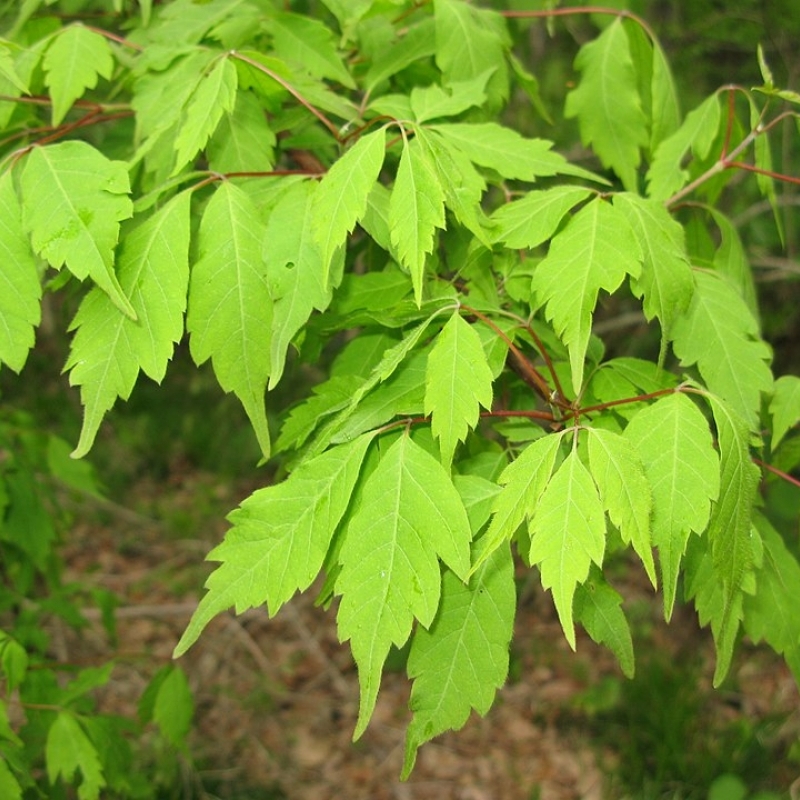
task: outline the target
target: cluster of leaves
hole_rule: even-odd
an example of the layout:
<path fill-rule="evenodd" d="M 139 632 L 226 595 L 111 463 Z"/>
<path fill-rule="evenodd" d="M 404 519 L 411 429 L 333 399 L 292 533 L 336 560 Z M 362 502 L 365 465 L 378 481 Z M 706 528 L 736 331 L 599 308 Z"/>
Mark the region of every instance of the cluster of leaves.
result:
<path fill-rule="evenodd" d="M 40 318 L 41 294 L 81 280 L 89 284 L 72 321 L 68 371 L 86 410 L 74 457 L 89 452 L 106 412 L 132 392 L 140 373 L 160 382 L 184 333 L 197 365 L 210 360 L 220 387 L 242 401 L 265 459 L 272 455 L 270 428 L 279 428 L 275 449 L 289 477 L 254 493 L 230 517 L 232 528 L 209 558 L 220 563 L 175 654 L 185 653 L 216 613 L 266 604 L 271 614 L 324 573 L 323 604 L 336 600 L 340 639 L 350 642 L 362 692 L 356 737 L 365 730 L 375 705 L 386 656 L 410 641 L 408 673 L 413 682 L 404 774 L 411 772 L 419 745 L 489 707 L 506 678 L 515 609 L 514 552 L 551 593 L 567 640 L 576 647 L 575 622 L 615 653 L 626 675 L 634 672 L 633 644 L 619 595 L 604 575 L 603 564 L 631 550 L 661 592 L 667 619 L 682 586 L 717 645 L 716 683 L 725 678 L 740 631 L 780 652 L 800 679 L 799 562 L 757 506 L 762 464 L 779 461 L 787 472 L 799 462 L 800 377 L 772 377 L 770 348 L 761 337 L 753 278 L 739 232 L 717 203 L 736 168 L 754 172 L 758 190 L 776 201 L 768 132 L 794 112 L 799 96 L 775 87 L 763 57 L 760 90 L 726 87 L 683 115 L 665 54 L 646 24 L 626 12 L 602 17 L 598 35 L 580 47 L 563 114 L 576 121 L 589 163 L 571 163 L 544 138 L 529 138 L 498 121 L 510 101 L 543 108 L 536 78 L 514 51 L 514 18 L 537 12 L 499 12 L 460 0 L 325 0 L 310 14 L 293 13 L 276 0 L 177 0 L 162 5 L 77 1 L 82 11 L 105 10 L 91 25 L 25 2 L 0 45 L 0 249 L 0 361 L 16 372 L 23 367 Z M 608 352 L 593 329 L 601 292 L 638 303 L 643 327 L 658 332 L 652 360 Z M 306 363 L 316 363 L 326 377 L 285 413 L 268 411 L 264 396 Z"/>

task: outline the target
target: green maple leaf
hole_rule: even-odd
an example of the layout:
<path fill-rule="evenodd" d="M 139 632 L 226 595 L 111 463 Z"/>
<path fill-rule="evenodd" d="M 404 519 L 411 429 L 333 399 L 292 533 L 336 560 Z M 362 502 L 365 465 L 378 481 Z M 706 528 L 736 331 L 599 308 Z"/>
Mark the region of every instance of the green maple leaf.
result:
<path fill-rule="evenodd" d="M 98 75 L 108 80 L 113 72 L 114 60 L 106 38 L 80 24 L 73 24 L 62 29 L 54 38 L 44 55 L 43 64 L 45 75 L 45 83 L 50 91 L 52 102 L 52 126 L 58 126 L 75 101 L 84 95 L 85 89 L 91 89 L 97 87 Z"/>
<path fill-rule="evenodd" d="M 42 291 L 36 263 L 22 225 L 22 210 L 14 188 L 12 171 L 8 171 L 0 176 L 0 363 L 4 363 L 17 373 L 22 369 L 35 339 L 34 330 L 41 318 L 40 304 Z"/>
<path fill-rule="evenodd" d="M 564 229 L 553 238 L 547 257 L 534 268 L 533 289 L 537 306 L 546 305 L 546 315 L 569 350 L 572 382 L 575 395 L 580 394 L 583 381 L 584 362 L 591 331 L 592 315 L 600 288 L 612 292 L 619 288 L 626 275 L 640 276 L 642 254 L 639 244 L 622 212 L 598 197 L 577 212 Z"/>
<path fill-rule="evenodd" d="M 264 396 L 270 369 L 270 334 L 272 323 L 272 302 L 269 290 L 267 270 L 262 253 L 262 222 L 255 207 L 245 191 L 225 181 L 215 192 L 204 211 L 197 238 L 199 257 L 191 272 L 186 326 L 189 333 L 191 354 L 198 366 L 211 358 L 217 380 L 226 392 L 233 391 L 241 401 L 253 426 L 264 457 L 269 455 L 270 442 L 264 402 Z"/>
<path fill-rule="evenodd" d="M 435 620 L 429 631 L 419 627 L 414 634 L 408 660 L 407 673 L 414 682 L 409 704 L 413 717 L 406 734 L 405 757 L 402 776 L 406 778 L 414 767 L 417 748 L 445 730 L 462 728 L 474 707 L 483 716 L 490 709 L 497 690 L 504 684 L 508 673 L 509 649 L 516 606 L 513 566 L 510 547 L 498 548 L 466 585 L 448 571 L 443 574 L 441 604 Z"/>
<path fill-rule="evenodd" d="M 651 582 L 656 585 L 655 567 L 653 561 L 650 536 L 651 490 L 638 454 L 627 438 L 615 433 L 597 428 L 590 428 L 588 443 L 589 467 L 593 478 L 599 490 L 602 503 L 612 522 L 617 526 L 624 541 L 631 543 L 644 564 Z"/>
<path fill-rule="evenodd" d="M 365 454 L 373 436 L 368 434 L 349 443 L 334 447 L 317 457 L 306 461 L 280 483 L 257 490 L 229 518 L 233 526 L 227 533 L 223 542 L 209 553 L 208 560 L 222 562 L 206 581 L 207 592 L 200 602 L 175 650 L 176 657 L 187 651 L 211 619 L 224 610 L 234 607 L 237 613 L 266 603 L 270 614 L 274 615 L 298 591 L 306 590 L 319 573 L 335 532 L 350 503 Z"/>
<path fill-rule="evenodd" d="M 469 548 L 471 536 L 467 515 L 457 491 L 441 464 L 406 435 L 401 435 L 386 451 L 362 488 L 359 503 L 347 527 L 339 556 L 341 571 L 336 582 L 336 592 L 342 596 L 338 614 L 339 636 L 342 641 L 349 639 L 358 668 L 361 691 L 359 715 L 354 738 L 362 734 L 374 709 L 384 662 L 392 644 L 402 646 L 408 639 L 415 619 L 426 627 L 430 626 L 439 606 L 441 583 L 439 557 L 463 581 L 469 570 Z"/>
<path fill-rule="evenodd" d="M 444 201 L 446 196 L 439 182 L 439 176 L 425 149 L 421 147 L 417 139 L 405 142 L 389 204 L 389 226 L 391 242 L 402 264 L 409 270 L 417 303 L 421 304 L 426 255 L 433 251 L 435 229 L 445 227 Z"/>
<path fill-rule="evenodd" d="M 565 116 L 578 118 L 583 144 L 592 146 L 604 165 L 614 170 L 628 191 L 637 191 L 637 169 L 640 163 L 640 148 L 647 146 L 649 140 L 646 117 L 643 112 L 628 38 L 621 19 L 617 18 L 594 40 L 582 46 L 574 63 L 582 74 L 578 87 L 569 93 L 566 101 Z"/>
<path fill-rule="evenodd" d="M 288 347 L 293 338 L 308 320 L 314 309 L 325 310 L 331 298 L 331 290 L 324 285 L 324 268 L 321 254 L 312 236 L 313 217 L 310 211 L 316 184 L 304 182 L 292 186 L 270 211 L 264 242 L 264 256 L 267 264 L 270 292 L 274 302 L 271 347 L 271 372 L 269 382 L 270 390 L 277 384 L 283 373 Z"/>
<path fill-rule="evenodd" d="M 385 153 L 385 129 L 381 129 L 363 136 L 340 158 L 336 161 L 322 180 L 314 200 L 314 239 L 321 249 L 323 259 L 325 286 L 328 282 L 329 270 L 335 251 L 345 243 L 348 234 L 366 211 L 368 197 L 383 164 Z"/>
<path fill-rule="evenodd" d="M 702 533 L 707 527 L 710 517 L 711 504 L 719 495 L 719 459 L 713 445 L 708 423 L 693 402 L 679 392 L 660 399 L 637 413 L 625 429 L 624 436 L 640 456 L 652 493 L 653 507 L 651 527 L 653 544 L 658 548 L 661 568 L 665 616 L 668 620 L 673 609 L 680 564 L 691 532 Z"/>
<path fill-rule="evenodd" d="M 649 197 L 655 200 L 664 201 L 684 186 L 689 181 L 689 174 L 682 166 L 682 162 L 689 150 L 699 159 L 706 159 L 718 132 L 721 115 L 719 99 L 716 94 L 710 96 L 688 114 L 679 128 L 660 143 L 656 150 L 646 177 Z"/>
<path fill-rule="evenodd" d="M 132 216 L 132 204 L 128 196 L 129 184 L 126 164 L 120 161 L 111 161 L 90 145 L 81 141 L 67 141 L 58 144 L 34 148 L 28 156 L 21 178 L 23 227 L 30 235 L 34 250 L 58 270 L 64 265 L 80 280 L 90 277 L 125 314 L 135 319 L 135 311 L 120 286 L 114 270 L 114 249 L 118 241 L 120 221 Z"/>
<path fill-rule="evenodd" d="M 235 106 L 237 89 L 237 71 L 230 59 L 223 57 L 218 60 L 208 72 L 202 75 L 186 102 L 178 134 L 175 140 L 175 162 L 171 175 L 176 175 L 205 146 L 226 112 L 232 112 Z"/>
<path fill-rule="evenodd" d="M 126 231 L 118 265 L 119 281 L 136 314 L 136 321 L 124 316 L 101 289 L 95 288 L 84 298 L 70 327 L 75 332 L 65 369 L 71 369 L 70 383 L 81 387 L 84 416 L 80 439 L 72 456 L 80 457 L 89 451 L 104 415 L 114 404 L 118 396 L 127 401 L 136 382 L 140 369 L 157 383 L 163 379 L 174 345 L 181 340 L 189 274 L 188 266 L 190 194 L 186 192 L 179 195 L 153 215 Z"/>
<path fill-rule="evenodd" d="M 648 320 L 658 317 L 662 330 L 662 353 L 674 320 L 686 311 L 691 301 L 695 284 L 686 250 L 682 226 L 672 218 L 662 203 L 629 193 L 620 193 L 614 197 L 614 206 L 622 211 L 636 236 L 643 254 L 641 275 L 632 282 L 633 291 L 639 297 L 644 297 L 644 312 Z"/>
<path fill-rule="evenodd" d="M 771 445 L 773 451 L 777 448 L 786 433 L 800 421 L 800 377 L 790 375 L 780 377 L 775 381 L 774 392 L 769 408 L 769 412 L 773 418 Z"/>
<path fill-rule="evenodd" d="M 685 315 L 676 320 L 671 331 L 674 351 L 684 366 L 696 364 L 708 388 L 731 404 L 735 412 L 742 416 L 753 430 L 757 430 L 761 403 L 761 394 L 772 392 L 773 379 L 769 364 L 771 353 L 769 346 L 760 339 L 758 324 L 741 296 L 730 282 L 719 272 L 695 271 L 696 289 L 690 306 Z"/>
<path fill-rule="evenodd" d="M 630 678 L 634 678 L 635 664 L 633 646 L 629 624 L 621 607 L 622 598 L 605 580 L 600 570 L 592 565 L 589 579 L 583 584 L 578 586 L 575 593 L 574 606 L 575 615 L 595 642 L 606 645 L 615 654 L 625 675 Z"/>
<path fill-rule="evenodd" d="M 479 335 L 456 311 L 437 337 L 427 360 L 425 399 L 425 413 L 432 415 L 432 432 L 439 441 L 444 465 L 450 465 L 457 443 L 464 440 L 467 434 L 478 422 L 480 405 L 487 409 L 491 409 L 493 375 L 488 365 Z"/>
<path fill-rule="evenodd" d="M 79 800 L 98 800 L 100 791 L 106 784 L 101 763 L 96 748 L 73 715 L 66 711 L 60 711 L 48 731 L 45 751 L 48 779 L 54 785 L 60 776 L 70 783 L 78 770 L 81 774 L 82 780 L 77 792 Z"/>
<path fill-rule="evenodd" d="M 411 92 L 409 100 L 416 121 L 420 123 L 440 117 L 456 116 L 469 108 L 482 105 L 486 101 L 485 86 L 495 69 L 490 69 L 479 75 L 467 81 L 455 81 L 444 86 L 434 84 L 427 87 L 415 87 Z"/>
<path fill-rule="evenodd" d="M 529 524 L 531 536 L 530 563 L 539 565 L 543 587 L 551 590 L 564 633 L 572 648 L 576 646 L 573 622 L 573 599 L 576 587 L 587 579 L 591 563 L 601 566 L 605 548 L 606 523 L 601 501 L 591 475 L 582 462 L 576 450 L 572 450 L 545 487 Z"/>

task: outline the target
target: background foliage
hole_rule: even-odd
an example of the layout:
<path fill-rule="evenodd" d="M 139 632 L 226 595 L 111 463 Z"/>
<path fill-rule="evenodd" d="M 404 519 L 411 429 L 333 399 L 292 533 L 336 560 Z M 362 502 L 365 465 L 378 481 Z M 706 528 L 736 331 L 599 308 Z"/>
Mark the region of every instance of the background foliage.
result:
<path fill-rule="evenodd" d="M 137 723 L 92 712 L 92 690 L 108 681 L 112 667 L 54 666 L 41 622 L 52 613 L 80 626 L 81 588 L 63 585 L 57 553 L 58 485 L 99 491 L 85 457 L 115 404 L 164 380 L 177 345 L 239 401 L 254 433 L 246 446 L 278 473 L 230 514 L 231 529 L 208 557 L 219 564 L 175 654 L 184 653 L 218 612 L 267 604 L 270 615 L 323 574 L 322 604 L 336 604 L 340 640 L 350 642 L 362 694 L 356 737 L 369 725 L 389 652 L 406 645 L 412 690 L 404 776 L 422 743 L 488 709 L 507 677 L 520 563 L 551 593 L 567 642 L 576 647 L 576 624 L 615 654 L 625 675 L 635 674 L 635 649 L 612 569 L 641 570 L 661 594 L 666 619 L 678 602 L 692 602 L 717 647 L 716 684 L 724 681 L 739 637 L 766 642 L 800 676 L 797 545 L 800 383 L 792 340 L 796 276 L 797 94 L 790 90 L 799 68 L 790 46 L 792 26 L 759 17 L 760 5 L 743 3 L 733 36 L 706 14 L 668 5 L 618 10 L 389 0 L 285 4 L 260 0 L 44 3 L 5 4 L 0 52 L 0 281 L 0 363 L 21 376 L 39 328 L 70 339 L 65 368 L 84 409 L 74 448 L 8 403 L 2 417 L 3 674 L 1 787 L 10 798 L 46 785 L 51 794 L 150 796 L 157 788 L 139 779 L 128 743 L 151 723 L 173 748 L 183 748 L 193 705 L 180 667 L 162 669 L 144 694 Z M 691 61 L 719 34 L 722 73 L 692 79 Z M 671 59 L 645 18 L 682 41 Z M 96 596 L 112 629 L 113 599 Z M 155 420 L 154 444 L 160 446 L 166 420 Z"/>

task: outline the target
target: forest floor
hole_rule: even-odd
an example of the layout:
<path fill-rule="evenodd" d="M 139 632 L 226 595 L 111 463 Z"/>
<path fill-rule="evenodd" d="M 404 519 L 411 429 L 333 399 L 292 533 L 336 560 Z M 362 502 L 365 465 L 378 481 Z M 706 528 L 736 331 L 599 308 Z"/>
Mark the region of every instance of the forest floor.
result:
<path fill-rule="evenodd" d="M 582 636 L 574 654 L 565 641 L 549 597 L 520 575 L 520 603 L 508 682 L 485 719 L 473 714 L 463 730 L 446 734 L 421 748 L 410 780 L 400 782 L 409 691 L 401 653 L 393 654 L 371 725 L 357 743 L 351 741 L 358 705 L 357 675 L 347 647 L 336 640 L 335 609 L 314 608 L 313 593 L 295 598 L 272 620 L 263 609 L 219 615 L 179 663 L 189 677 L 197 708 L 189 755 L 180 757 L 179 784 L 169 798 L 224 798 L 231 800 L 551 800 L 670 797 L 706 799 L 709 783 L 724 773 L 738 774 L 749 789 L 768 788 L 794 800 L 800 792 L 800 764 L 796 751 L 800 728 L 800 700 L 791 674 L 775 655 L 744 642 L 725 687 L 712 691 L 713 645 L 709 631 L 699 631 L 692 609 L 680 606 L 668 627 L 661 618 L 659 603 L 645 580 L 626 568 L 619 579 L 636 640 L 637 678 L 625 680 L 611 654 Z M 78 634 L 65 633 L 59 644 L 61 657 L 84 662 L 116 656 L 117 667 L 100 700 L 103 710 L 132 715 L 148 678 L 170 658 L 213 566 L 203 558 L 225 533 L 224 514 L 257 487 L 241 482 L 221 483 L 217 475 L 182 465 L 158 479 L 140 477 L 127 493 L 125 506 L 105 502 L 78 515 L 66 545 L 67 578 L 113 591 L 119 598 L 116 647 L 112 647 L 99 621 Z"/>

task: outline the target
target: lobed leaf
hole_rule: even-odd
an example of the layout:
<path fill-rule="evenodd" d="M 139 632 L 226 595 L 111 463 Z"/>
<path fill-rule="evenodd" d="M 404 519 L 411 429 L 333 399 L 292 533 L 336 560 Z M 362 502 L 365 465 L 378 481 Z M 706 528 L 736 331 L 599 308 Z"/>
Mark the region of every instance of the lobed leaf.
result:
<path fill-rule="evenodd" d="M 582 46 L 575 61 L 575 66 L 582 74 L 579 85 L 566 96 L 565 117 L 578 117 L 583 145 L 591 145 L 605 166 L 614 170 L 628 191 L 637 191 L 637 169 L 641 161 L 640 149 L 648 144 L 647 121 L 643 113 L 628 39 L 621 18 L 617 18 L 594 40 Z"/>
<path fill-rule="evenodd" d="M 425 385 L 425 413 L 432 416 L 432 432 L 439 441 L 443 464 L 450 466 L 457 443 L 465 440 L 467 433 L 478 423 L 480 406 L 491 409 L 493 375 L 489 367 L 480 338 L 472 326 L 463 319 L 458 310 L 453 315 L 437 337 L 428 356 Z"/>
<path fill-rule="evenodd" d="M 262 224 L 257 210 L 244 190 L 224 181 L 208 203 L 202 217 L 197 237 L 198 258 L 191 270 L 186 328 L 190 335 L 190 352 L 198 366 L 210 358 L 219 384 L 227 392 L 233 391 L 242 403 L 253 426 L 263 454 L 267 457 L 271 448 L 263 396 L 270 370 L 270 336 L 272 325 L 272 303 L 268 282 L 268 272 L 262 256 Z"/>
<path fill-rule="evenodd" d="M 414 682 L 409 704 L 413 717 L 406 734 L 405 756 L 402 777 L 407 778 L 413 768 L 418 747 L 448 729 L 459 729 L 465 724 L 473 707 L 481 715 L 486 714 L 508 675 L 509 651 L 516 605 L 513 564 L 510 547 L 499 547 L 466 585 L 447 570 L 443 576 L 440 609 L 430 629 L 417 628 L 413 638 L 408 660 L 407 673 Z"/>
<path fill-rule="evenodd" d="M 361 691 L 359 714 L 354 738 L 358 738 L 366 727 L 374 709 L 384 662 L 392 644 L 400 647 L 408 640 L 415 619 L 427 628 L 432 624 L 439 606 L 441 583 L 439 558 L 463 581 L 469 570 L 470 527 L 466 512 L 459 496 L 444 468 L 407 435 L 401 435 L 382 455 L 376 468 L 366 479 L 361 491 L 358 506 L 347 526 L 339 557 L 341 571 L 336 582 L 336 593 L 342 595 L 338 613 L 339 636 L 342 641 L 350 639 L 352 652 L 358 668 Z"/>
<path fill-rule="evenodd" d="M 14 188 L 12 171 L 8 171 L 0 175 L 0 364 L 6 364 L 18 374 L 24 366 L 35 339 L 34 331 L 41 318 L 40 306 L 42 291 L 36 262 L 23 229 L 21 205 Z"/>
<path fill-rule="evenodd" d="M 107 785 L 97 750 L 75 717 L 67 711 L 60 711 L 48 730 L 45 751 L 48 779 L 53 786 L 61 776 L 67 782 L 71 781 L 79 770 L 82 778 L 77 794 L 79 800 L 98 800 L 101 789 Z"/>
<path fill-rule="evenodd" d="M 174 346 L 183 336 L 183 320 L 189 276 L 188 259 L 190 227 L 190 194 L 184 191 L 147 219 L 138 219 L 126 232 L 119 258 L 119 281 L 123 292 L 129 297 L 136 316 L 135 321 L 125 316 L 99 288 L 95 288 L 84 298 L 70 327 L 76 331 L 65 368 L 71 370 L 70 384 L 80 386 L 84 415 L 80 438 L 73 454 L 75 458 L 85 455 L 91 448 L 103 417 L 119 397 L 127 401 L 136 382 L 140 369 L 156 382 L 162 381 Z"/>
<path fill-rule="evenodd" d="M 702 533 L 709 524 L 712 502 L 716 501 L 720 492 L 719 457 L 714 449 L 708 424 L 699 409 L 685 395 L 675 392 L 640 410 L 632 419 L 624 431 L 624 436 L 640 456 L 646 477 L 652 491 L 652 510 L 651 533 L 653 544 L 658 548 L 664 598 L 665 618 L 669 619 L 673 609 L 680 565 L 691 532 Z"/>
<path fill-rule="evenodd" d="M 266 603 L 272 616 L 298 591 L 307 589 L 319 573 L 334 534 L 349 505 L 365 454 L 373 437 L 371 434 L 332 448 L 316 458 L 305 461 L 283 482 L 257 490 L 228 517 L 233 526 L 227 533 L 223 542 L 208 554 L 208 560 L 221 562 L 206 582 L 207 592 L 200 602 L 175 650 L 175 658 L 187 651 L 210 621 L 219 613 L 233 606 L 237 613 Z"/>
<path fill-rule="evenodd" d="M 23 227 L 30 236 L 33 249 L 58 270 L 64 265 L 80 280 L 90 277 L 112 300 L 117 307 L 132 319 L 137 318 L 134 309 L 120 286 L 114 267 L 114 251 L 119 235 L 119 223 L 132 215 L 132 204 L 128 196 L 130 190 L 126 164 L 120 161 L 111 161 L 90 145 L 81 141 L 66 141 L 56 144 L 34 148 L 28 155 L 20 181 L 22 195 Z"/>
<path fill-rule="evenodd" d="M 52 100 L 52 126 L 58 126 L 77 99 L 81 98 L 86 90 L 96 88 L 99 76 L 110 80 L 114 66 L 114 60 L 108 43 L 105 37 L 81 24 L 76 23 L 65 27 L 55 35 L 44 56 L 42 64 L 45 75 L 45 83 L 49 90 Z"/>
<path fill-rule="evenodd" d="M 619 287 L 627 274 L 636 278 L 640 275 L 642 252 L 639 244 L 622 212 L 598 197 L 579 210 L 562 231 L 553 238 L 548 254 L 535 268 L 532 287 L 536 306 L 546 306 L 546 316 L 553 324 L 556 333 L 569 348 L 572 384 L 576 395 L 580 394 L 583 382 L 584 361 L 591 331 L 592 315 L 600 288 L 612 293 Z"/>

